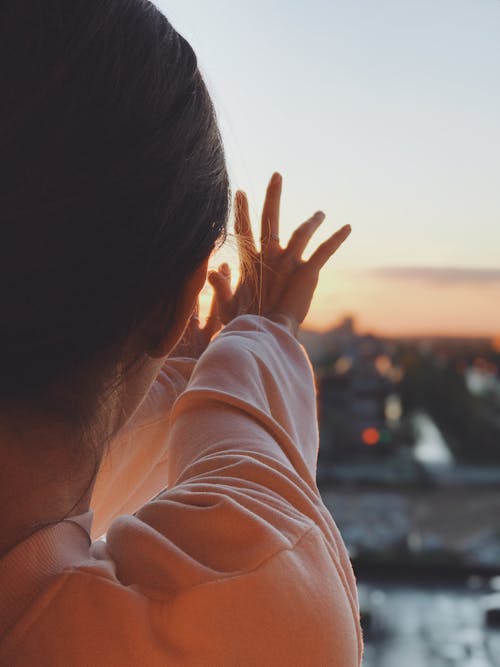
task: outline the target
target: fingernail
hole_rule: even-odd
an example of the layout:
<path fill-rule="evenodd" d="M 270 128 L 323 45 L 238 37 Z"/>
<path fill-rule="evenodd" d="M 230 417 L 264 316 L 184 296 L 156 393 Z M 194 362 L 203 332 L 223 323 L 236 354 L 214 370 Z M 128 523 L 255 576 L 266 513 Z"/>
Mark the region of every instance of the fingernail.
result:
<path fill-rule="evenodd" d="M 351 225 L 349 224 L 347 224 L 342 228 L 349 233 L 351 232 Z"/>
<path fill-rule="evenodd" d="M 277 184 L 281 182 L 282 178 L 281 174 L 278 172 L 274 172 L 273 176 L 272 177 L 272 183 L 277 185 Z"/>
<path fill-rule="evenodd" d="M 318 211 L 313 215 L 313 219 L 317 222 L 322 222 L 325 218 L 326 217 L 323 211 Z"/>

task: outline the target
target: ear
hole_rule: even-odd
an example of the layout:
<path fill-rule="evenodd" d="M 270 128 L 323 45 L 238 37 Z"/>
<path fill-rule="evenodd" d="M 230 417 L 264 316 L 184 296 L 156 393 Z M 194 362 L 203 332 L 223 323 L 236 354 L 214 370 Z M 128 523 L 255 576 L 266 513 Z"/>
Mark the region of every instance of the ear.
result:
<path fill-rule="evenodd" d="M 173 323 L 169 330 L 165 332 L 161 342 L 154 349 L 148 350 L 148 355 L 153 358 L 166 357 L 179 341 L 184 333 L 194 309 L 200 292 L 206 282 L 209 258 L 208 256 L 195 270 L 184 284 L 178 301 L 177 308 Z"/>

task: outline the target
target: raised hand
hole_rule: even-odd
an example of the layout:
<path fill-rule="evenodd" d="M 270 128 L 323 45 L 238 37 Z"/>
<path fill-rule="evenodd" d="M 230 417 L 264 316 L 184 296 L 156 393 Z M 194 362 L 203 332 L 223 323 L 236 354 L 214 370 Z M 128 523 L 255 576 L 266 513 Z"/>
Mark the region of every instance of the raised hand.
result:
<path fill-rule="evenodd" d="M 272 317 L 284 314 L 294 323 L 295 332 L 308 313 L 321 269 L 351 232 L 350 224 L 343 226 L 319 246 L 307 261 L 302 260 L 302 255 L 310 239 L 325 217 L 324 213 L 319 211 L 295 229 L 286 247 L 282 248 L 279 241 L 279 214 L 282 185 L 282 176 L 275 172 L 268 185 L 261 220 L 261 250 L 257 250 L 253 237 L 246 194 L 237 190 L 235 202 L 235 230 L 237 237 L 240 260 L 240 279 L 234 293 L 231 289 L 229 267 L 224 263 L 218 270 L 210 273 L 208 279 L 216 292 L 218 313 L 223 323 L 227 323 L 239 314 L 249 313 Z"/>
<path fill-rule="evenodd" d="M 197 359 L 207 347 L 211 339 L 217 332 L 221 328 L 222 324 L 219 314 L 217 293 L 214 291 L 210 308 L 204 327 L 200 327 L 199 308 L 199 298 L 197 301 L 192 315 L 181 339 L 170 353 L 169 357 L 188 357 Z"/>

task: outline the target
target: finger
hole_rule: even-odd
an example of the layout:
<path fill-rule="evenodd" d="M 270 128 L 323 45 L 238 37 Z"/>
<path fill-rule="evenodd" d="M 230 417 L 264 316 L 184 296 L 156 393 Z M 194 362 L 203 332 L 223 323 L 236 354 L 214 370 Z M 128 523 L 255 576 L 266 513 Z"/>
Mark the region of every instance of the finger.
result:
<path fill-rule="evenodd" d="M 231 276 L 231 271 L 228 263 L 226 262 L 225 262 L 218 266 L 218 271 L 225 279 L 229 281 L 229 285 L 230 284 Z"/>
<path fill-rule="evenodd" d="M 300 258 L 313 234 L 319 226 L 321 222 L 325 219 L 325 215 L 322 211 L 318 211 L 309 219 L 300 225 L 293 233 L 285 249 L 286 253 L 296 258 Z"/>
<path fill-rule="evenodd" d="M 349 235 L 351 231 L 350 225 L 345 225 L 319 246 L 309 259 L 305 264 L 311 268 L 319 271 L 322 267 Z"/>
<path fill-rule="evenodd" d="M 212 298 L 207 319 L 217 317 L 219 316 L 218 302 L 217 297 L 215 290 L 214 291 L 212 297 Z"/>
<path fill-rule="evenodd" d="M 221 272 L 213 271 L 208 274 L 208 280 L 214 290 L 214 294 L 219 303 L 219 307 L 223 306 L 229 302 L 233 296 L 230 283 L 230 275 L 223 275 Z"/>
<path fill-rule="evenodd" d="M 251 225 L 248 202 L 247 196 L 244 192 L 239 190 L 236 194 L 235 199 L 235 230 L 237 237 L 239 250 L 243 246 L 247 249 L 253 250 L 257 253 Z"/>
<path fill-rule="evenodd" d="M 209 339 L 221 328 L 222 324 L 219 312 L 218 299 L 216 291 L 214 290 L 209 311 L 203 331 L 207 335 Z"/>
<path fill-rule="evenodd" d="M 261 224 L 261 248 L 272 244 L 279 245 L 279 222 L 280 202 L 282 187 L 282 176 L 276 171 L 270 180 L 267 188 L 265 200 L 262 213 Z"/>
<path fill-rule="evenodd" d="M 249 213 L 248 200 L 244 192 L 238 190 L 237 195 L 237 217 L 235 225 L 235 229 L 237 236 L 240 275 L 242 280 L 247 274 L 249 269 L 259 254 L 256 248 L 251 226 Z"/>

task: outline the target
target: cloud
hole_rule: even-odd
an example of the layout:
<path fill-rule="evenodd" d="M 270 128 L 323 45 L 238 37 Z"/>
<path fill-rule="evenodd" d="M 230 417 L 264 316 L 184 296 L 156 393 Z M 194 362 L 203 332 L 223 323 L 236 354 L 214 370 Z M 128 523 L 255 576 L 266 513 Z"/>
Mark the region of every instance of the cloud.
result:
<path fill-rule="evenodd" d="M 406 280 L 428 282 L 440 285 L 457 285 L 461 284 L 476 285 L 496 284 L 500 285 L 500 269 L 490 268 L 446 267 L 420 267 L 379 267 L 367 270 L 370 274 L 383 278 L 399 280 Z"/>

